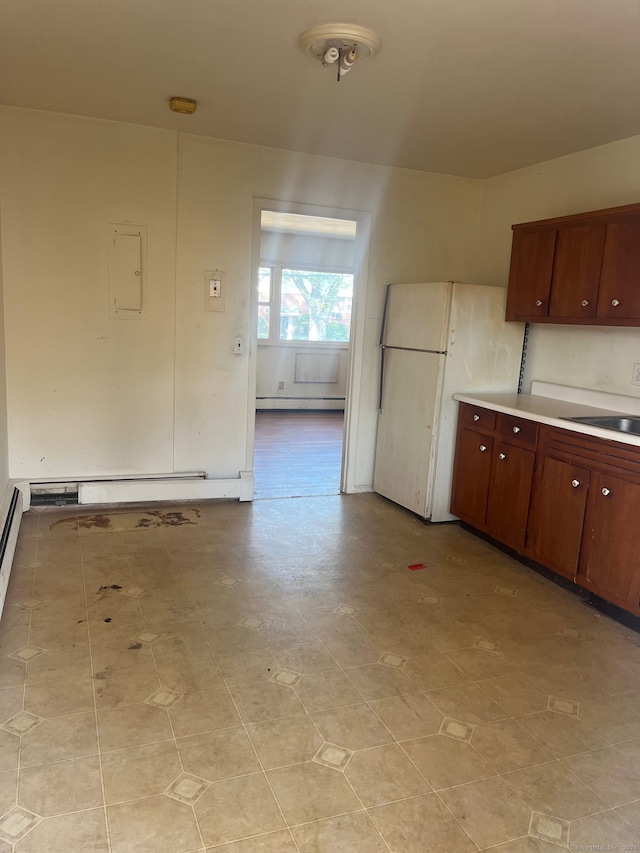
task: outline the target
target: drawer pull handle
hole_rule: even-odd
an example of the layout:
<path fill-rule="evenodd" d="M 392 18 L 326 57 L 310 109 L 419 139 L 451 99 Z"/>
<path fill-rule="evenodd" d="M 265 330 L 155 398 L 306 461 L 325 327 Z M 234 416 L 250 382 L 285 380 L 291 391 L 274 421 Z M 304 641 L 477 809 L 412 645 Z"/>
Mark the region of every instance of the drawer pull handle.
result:
<path fill-rule="evenodd" d="M 576 479 L 573 479 L 571 482 L 572 487 L 575 488 L 579 487 L 580 485 L 580 481 Z"/>
<path fill-rule="evenodd" d="M 611 305 L 614 307 L 618 307 L 620 304 L 620 300 L 619 300 L 616 298 L 611 301 Z"/>
<path fill-rule="evenodd" d="M 479 446 L 479 450 L 482 452 L 486 452 L 487 450 L 487 449 L 486 445 L 482 444 Z"/>
<path fill-rule="evenodd" d="M 583 307 L 587 307 L 589 305 L 589 301 L 587 300 L 582 300 L 581 302 L 581 306 Z"/>
<path fill-rule="evenodd" d="M 501 460 L 505 460 L 506 458 L 506 454 L 502 453 L 501 452 L 498 456 L 499 459 Z"/>
<path fill-rule="evenodd" d="M 521 429 L 519 426 L 514 426 L 512 429 L 513 433 L 517 434 L 518 433 L 522 430 Z"/>
<path fill-rule="evenodd" d="M 606 497 L 610 495 L 610 493 L 611 493 L 609 489 L 605 487 L 606 488 L 602 488 L 601 493 L 602 495 Z"/>
<path fill-rule="evenodd" d="M 543 301 L 538 299 L 535 303 L 536 307 L 540 307 L 543 305 Z"/>
<path fill-rule="evenodd" d="M 480 416 L 478 414 L 474 414 L 473 417 L 473 421 L 476 422 L 480 420 Z"/>

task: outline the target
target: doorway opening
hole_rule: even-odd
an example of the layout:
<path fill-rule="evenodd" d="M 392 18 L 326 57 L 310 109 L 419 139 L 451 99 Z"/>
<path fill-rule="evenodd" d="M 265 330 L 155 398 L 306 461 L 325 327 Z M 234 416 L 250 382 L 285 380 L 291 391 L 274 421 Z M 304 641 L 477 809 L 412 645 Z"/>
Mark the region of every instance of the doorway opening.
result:
<path fill-rule="evenodd" d="M 255 498 L 267 498 L 339 494 L 343 479 L 344 413 L 347 405 L 351 359 L 356 257 L 357 219 L 265 207 L 260 208 L 255 337 L 256 358 L 254 472 Z"/>

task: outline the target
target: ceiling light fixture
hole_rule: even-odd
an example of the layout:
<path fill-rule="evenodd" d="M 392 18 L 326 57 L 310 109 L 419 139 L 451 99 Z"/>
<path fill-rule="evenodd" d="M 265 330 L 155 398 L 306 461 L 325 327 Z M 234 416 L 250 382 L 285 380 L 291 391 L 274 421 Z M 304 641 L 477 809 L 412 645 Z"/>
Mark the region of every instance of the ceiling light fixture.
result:
<path fill-rule="evenodd" d="M 337 69 L 337 77 L 338 83 L 342 76 L 348 72 L 356 62 L 360 63 L 369 60 L 380 50 L 382 43 L 381 35 L 369 28 L 351 24 L 338 23 L 315 25 L 305 30 L 299 37 L 300 46 L 309 56 L 322 62 L 324 66 L 335 65 Z"/>
<path fill-rule="evenodd" d="M 169 101 L 169 106 L 172 111 L 183 114 L 188 114 L 190 115 L 195 113 L 197 108 L 197 101 L 191 99 L 180 97 L 172 97 Z"/>

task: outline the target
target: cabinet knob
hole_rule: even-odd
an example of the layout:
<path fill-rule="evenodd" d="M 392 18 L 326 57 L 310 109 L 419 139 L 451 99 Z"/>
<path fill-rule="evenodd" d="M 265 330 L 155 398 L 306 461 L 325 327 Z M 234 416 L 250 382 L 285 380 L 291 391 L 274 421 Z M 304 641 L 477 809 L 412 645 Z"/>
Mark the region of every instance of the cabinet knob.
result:
<path fill-rule="evenodd" d="M 487 446 L 483 444 L 482 443 L 479 447 L 479 450 L 482 452 L 486 452 L 487 450 Z"/>
<path fill-rule="evenodd" d="M 602 488 L 601 493 L 605 497 L 610 495 L 610 493 L 611 493 L 609 489 L 605 487 L 606 488 Z"/>
<path fill-rule="evenodd" d="M 581 306 L 583 307 L 587 307 L 589 305 L 589 301 L 587 300 L 582 300 L 581 302 Z"/>
<path fill-rule="evenodd" d="M 478 414 L 474 414 L 473 417 L 473 421 L 476 422 L 480 420 L 480 416 Z"/>
<path fill-rule="evenodd" d="M 505 460 L 506 458 L 506 454 L 502 453 L 501 452 L 498 456 L 499 459 L 501 460 Z"/>
<path fill-rule="evenodd" d="M 580 481 L 576 479 L 573 479 L 571 482 L 572 487 L 576 488 L 580 486 Z"/>
<path fill-rule="evenodd" d="M 619 300 L 614 298 L 611 302 L 612 307 L 616 307 L 620 305 L 620 301 Z"/>
<path fill-rule="evenodd" d="M 520 432 L 521 430 L 522 429 L 518 426 L 513 426 L 512 431 L 516 434 Z"/>
<path fill-rule="evenodd" d="M 540 307 L 543 305 L 543 301 L 538 299 L 535 302 L 536 307 Z"/>

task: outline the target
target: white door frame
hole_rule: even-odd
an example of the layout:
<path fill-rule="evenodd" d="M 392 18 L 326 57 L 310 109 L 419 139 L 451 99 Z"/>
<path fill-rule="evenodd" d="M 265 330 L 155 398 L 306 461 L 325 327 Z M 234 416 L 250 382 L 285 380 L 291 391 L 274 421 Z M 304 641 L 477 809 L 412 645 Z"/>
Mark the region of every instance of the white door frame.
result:
<path fill-rule="evenodd" d="M 356 454 L 362 380 L 362 370 L 364 350 L 365 316 L 368 276 L 368 255 L 371 225 L 371 212 L 261 198 L 254 198 L 252 233 L 250 329 L 248 392 L 248 415 L 245 471 L 253 471 L 253 460 L 255 429 L 255 407 L 257 375 L 257 344 L 258 300 L 257 284 L 260 261 L 261 219 L 262 210 L 268 210 L 314 216 L 354 220 L 357 224 L 355 243 L 354 288 L 350 342 L 350 359 L 345 404 L 345 415 L 341 475 L 341 491 L 348 493 L 356 491 Z"/>

